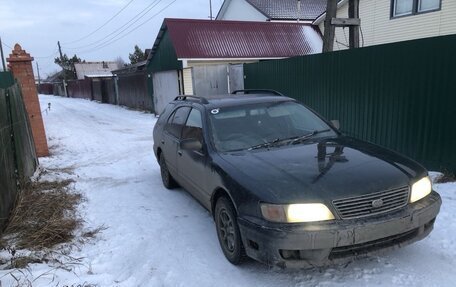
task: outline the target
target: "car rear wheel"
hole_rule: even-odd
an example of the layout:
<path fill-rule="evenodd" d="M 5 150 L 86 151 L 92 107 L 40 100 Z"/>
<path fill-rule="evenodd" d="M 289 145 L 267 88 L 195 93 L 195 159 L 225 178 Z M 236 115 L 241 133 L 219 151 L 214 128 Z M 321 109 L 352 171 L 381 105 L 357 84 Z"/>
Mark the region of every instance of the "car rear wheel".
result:
<path fill-rule="evenodd" d="M 217 201 L 215 209 L 215 220 L 217 232 L 218 237 L 220 245 L 225 256 L 231 264 L 237 265 L 240 264 L 245 257 L 245 251 L 243 246 L 237 221 L 236 213 L 233 205 L 230 200 L 224 197 L 220 197 Z"/>
<path fill-rule="evenodd" d="M 172 189 L 178 186 L 177 182 L 174 179 L 171 174 L 170 174 L 166 164 L 165 158 L 164 158 L 163 154 L 160 154 L 159 161 L 160 168 L 162 181 L 164 186 L 168 189 Z"/>

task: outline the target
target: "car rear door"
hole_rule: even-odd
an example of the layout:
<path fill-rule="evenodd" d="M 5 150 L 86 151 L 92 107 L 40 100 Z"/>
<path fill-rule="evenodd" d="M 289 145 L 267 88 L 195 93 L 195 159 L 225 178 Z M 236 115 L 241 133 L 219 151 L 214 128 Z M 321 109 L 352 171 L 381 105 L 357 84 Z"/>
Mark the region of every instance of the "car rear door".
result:
<path fill-rule="evenodd" d="M 195 108 L 193 108 L 190 112 L 182 131 L 181 141 L 188 139 L 198 139 L 202 144 L 203 148 L 200 150 L 192 150 L 178 149 L 177 156 L 178 173 L 185 188 L 190 192 L 204 205 L 208 207 L 210 203 L 210 193 L 207 189 L 207 152 L 204 147 L 202 115 L 201 111 Z"/>
<path fill-rule="evenodd" d="M 164 129 L 163 137 L 161 143 L 163 148 L 163 152 L 166 162 L 168 169 L 173 177 L 179 180 L 178 178 L 177 161 L 177 152 L 179 145 L 180 138 L 182 131 L 182 129 L 186 121 L 191 108 L 187 106 L 181 106 L 174 111 L 168 119 Z"/>

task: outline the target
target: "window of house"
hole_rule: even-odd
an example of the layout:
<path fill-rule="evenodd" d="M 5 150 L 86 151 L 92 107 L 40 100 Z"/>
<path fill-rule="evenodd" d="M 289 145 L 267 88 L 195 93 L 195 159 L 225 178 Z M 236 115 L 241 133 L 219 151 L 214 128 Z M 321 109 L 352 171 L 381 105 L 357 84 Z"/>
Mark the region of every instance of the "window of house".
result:
<path fill-rule="evenodd" d="M 391 17 L 397 17 L 409 15 L 413 15 L 426 12 L 431 11 L 439 10 L 441 6 L 441 0 L 392 0 L 392 7 L 391 11 L 392 13 Z"/>
<path fill-rule="evenodd" d="M 439 9 L 440 7 L 440 1 L 442 0 L 419 0 L 418 11 L 421 12 L 433 10 Z"/>
<path fill-rule="evenodd" d="M 412 14 L 413 12 L 413 4 L 414 0 L 395 0 L 394 7 L 394 16 L 399 16 Z"/>

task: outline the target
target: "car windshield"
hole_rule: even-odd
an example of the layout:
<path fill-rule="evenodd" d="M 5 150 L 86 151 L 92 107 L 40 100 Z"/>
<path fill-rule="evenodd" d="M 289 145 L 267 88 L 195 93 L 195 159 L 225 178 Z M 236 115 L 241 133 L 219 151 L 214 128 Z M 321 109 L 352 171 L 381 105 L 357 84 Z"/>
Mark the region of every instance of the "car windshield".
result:
<path fill-rule="evenodd" d="M 214 145 L 217 150 L 222 152 L 270 147 L 274 145 L 289 144 L 299 143 L 314 137 L 318 138 L 323 137 L 336 136 L 336 134 L 325 122 L 312 112 L 301 104 L 290 101 L 285 102 L 263 103 L 260 104 L 211 109 L 209 117 L 212 131 L 212 138 Z"/>

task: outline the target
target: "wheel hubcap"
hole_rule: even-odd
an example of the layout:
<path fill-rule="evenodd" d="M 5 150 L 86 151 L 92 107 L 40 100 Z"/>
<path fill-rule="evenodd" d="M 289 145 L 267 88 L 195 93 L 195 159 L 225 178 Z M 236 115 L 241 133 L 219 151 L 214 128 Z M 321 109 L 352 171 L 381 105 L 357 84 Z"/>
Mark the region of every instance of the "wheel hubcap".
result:
<path fill-rule="evenodd" d="M 222 210 L 219 214 L 219 224 L 220 234 L 221 240 L 226 248 L 229 252 L 233 252 L 235 248 L 235 237 L 234 224 L 232 219 L 228 213 L 227 214 L 226 210 Z"/>

